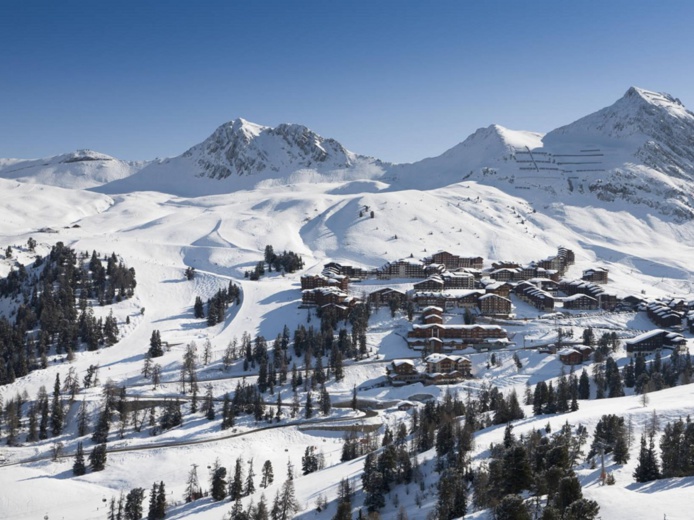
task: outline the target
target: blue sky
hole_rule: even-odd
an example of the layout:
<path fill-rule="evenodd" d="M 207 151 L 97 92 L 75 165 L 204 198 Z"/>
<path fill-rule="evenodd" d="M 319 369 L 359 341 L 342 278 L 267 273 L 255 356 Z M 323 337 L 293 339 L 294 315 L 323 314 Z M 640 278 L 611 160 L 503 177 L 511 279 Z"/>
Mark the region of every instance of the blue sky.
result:
<path fill-rule="evenodd" d="M 267 126 L 283 122 L 302 123 L 322 135 L 335 138 L 351 150 L 395 162 L 407 162 L 442 153 L 479 128 L 495 123 L 514 129 L 547 131 L 615 102 L 632 85 L 673 94 L 694 110 L 694 72 L 692 68 L 694 1 L 583 1 L 579 2 L 463 1 L 417 2 L 404 0 L 352 1 L 196 1 L 6 0 L 0 4 L 0 157 L 43 157 L 87 147 L 125 159 L 145 159 L 177 155 L 206 138 L 219 125 L 238 116 Z"/>

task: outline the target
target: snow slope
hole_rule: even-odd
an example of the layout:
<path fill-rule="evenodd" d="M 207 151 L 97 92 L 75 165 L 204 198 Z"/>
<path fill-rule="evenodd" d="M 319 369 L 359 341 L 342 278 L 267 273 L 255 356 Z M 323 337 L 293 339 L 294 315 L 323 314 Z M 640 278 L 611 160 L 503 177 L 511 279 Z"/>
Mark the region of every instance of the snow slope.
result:
<path fill-rule="evenodd" d="M 38 241 L 37 254 L 46 254 L 58 240 L 80 251 L 115 252 L 137 271 L 136 296 L 113 306 L 123 339 L 111 348 L 77 354 L 71 365 L 82 375 L 90 365 L 99 364 L 101 379 L 127 385 L 131 398 L 160 399 L 178 394 L 181 359 L 187 343 L 212 343 L 213 361 L 198 371 L 201 388 L 211 387 L 216 399 L 233 390 L 240 380 L 254 381 L 256 373 L 239 363 L 222 371 L 221 356 L 229 342 L 246 332 L 272 339 L 287 325 L 291 329 L 308 322 L 309 313 L 300 307 L 300 274 L 320 272 L 324 263 L 333 260 L 373 268 L 402 257 L 421 258 L 443 248 L 464 256 L 483 256 L 487 266 L 496 259 L 526 262 L 553 255 L 560 244 L 576 251 L 576 264 L 568 276 L 579 277 L 582 269 L 599 265 L 611 269 L 608 290 L 620 295 L 681 296 L 689 299 L 694 275 L 694 224 L 678 209 L 686 209 L 686 154 L 672 148 L 678 159 L 668 163 L 682 168 L 674 173 L 655 162 L 637 162 L 665 127 L 684 137 L 690 115 L 671 98 L 633 89 L 612 111 L 543 136 L 493 126 L 478 132 L 442 156 L 414 164 L 391 166 L 347 151 L 301 127 L 286 124 L 276 130 L 238 120 L 222 127 L 183 156 L 155 163 L 127 177 L 88 192 L 0 179 L 0 252 L 9 245 L 17 252 L 13 258 L 0 258 L 0 273 L 16 267 L 14 262 L 32 263 L 35 255 L 24 247 L 30 235 Z M 366 361 L 347 364 L 344 381 L 328 385 L 334 402 L 349 401 L 354 386 L 361 388 L 360 397 L 390 407 L 370 417 L 350 409 L 338 409 L 327 419 L 334 431 L 318 429 L 326 424 L 300 425 L 286 417 L 276 428 L 254 431 L 258 426 L 248 419 L 239 420 L 236 432 L 220 432 L 219 417 L 210 423 L 199 415 L 187 416 L 184 425 L 154 437 L 128 427 L 122 440 L 112 431 L 106 470 L 77 478 L 71 476 L 71 456 L 79 439 L 73 426 L 58 438 L 0 450 L 0 486 L 13 492 L 0 494 L 0 518 L 105 518 L 106 500 L 137 485 L 149 489 L 153 481 L 164 480 L 174 503 L 166 518 L 222 519 L 230 504 L 213 504 L 208 498 L 188 505 L 181 503 L 189 464 L 197 464 L 201 482 L 207 487 L 207 468 L 218 457 L 229 468 L 237 457 L 254 458 L 256 474 L 265 460 L 272 460 L 277 482 L 264 492 L 270 501 L 284 478 L 284 469 L 289 458 L 297 469 L 306 446 L 316 446 L 324 453 L 327 469 L 304 477 L 296 475 L 297 494 L 303 509 L 300 518 L 331 518 L 335 511 L 334 503 L 325 512 L 315 513 L 315 498 L 334 500 L 341 477 L 358 478 L 363 460 L 339 464 L 341 425 L 362 423 L 378 426 L 408 420 L 406 413 L 393 408 L 400 401 L 421 393 L 440 398 L 442 389 L 417 385 L 402 388 L 379 387 L 389 360 L 417 356 L 402 339 L 410 324 L 401 315 L 392 318 L 386 309 L 373 314 L 367 344 L 372 356 Z M 667 514 L 669 520 L 688 519 L 691 478 L 636 485 L 630 480 L 633 465 L 613 466 L 618 485 L 609 488 L 598 487 L 596 473 L 585 466 L 578 469 L 587 496 L 600 502 L 602 517 L 644 520 Z M 664 421 L 693 413 L 691 385 L 651 394 L 646 408 L 632 395 L 619 400 L 581 402 L 581 410 L 561 416 L 526 419 L 516 425 L 517 433 L 542 428 L 549 421 L 556 430 L 565 421 L 585 424 L 590 432 L 601 415 L 617 410 L 630 414 L 639 430 L 655 408 Z M 518 347 L 524 342 L 542 344 L 555 340 L 557 326 L 573 329 L 577 335 L 588 325 L 596 330 L 634 333 L 654 327 L 642 313 L 588 313 L 537 320 L 537 310 L 514 300 L 521 318 L 509 328 Z M 561 366 L 556 357 L 519 351 L 524 368 L 518 370 L 507 352 L 500 366 L 486 370 L 487 354 L 471 354 L 478 380 L 453 389 L 461 392 L 487 381 L 506 391 L 560 376 Z M 241 304 L 232 306 L 224 323 L 211 327 L 193 317 L 192 308 L 196 295 L 205 300 L 231 281 L 242 287 Z M 263 257 L 263 249 L 270 243 L 276 251 L 291 250 L 301 254 L 306 264 L 305 272 L 282 275 L 272 273 L 253 283 L 243 277 Z M 0 388 L 4 402 L 24 391 L 33 399 L 41 385 L 50 389 L 57 373 L 64 377 L 68 364 L 55 355 L 47 367 Z M 151 331 L 158 330 L 170 347 L 160 359 L 164 383 L 156 388 L 140 374 Z M 576 165 L 556 164 L 566 150 L 600 147 L 604 172 L 577 172 Z M 424 518 L 434 505 L 432 495 L 417 509 L 413 495 L 398 490 L 400 502 L 408 508 L 410 518 Z M 388 285 L 408 289 L 411 280 L 374 281 L 351 285 L 355 296 Z M 478 434 L 476 457 L 479 462 L 490 442 L 499 442 L 504 428 L 491 428 Z M 96 415 L 102 399 L 99 387 L 80 391 L 81 398 Z M 604 185 L 640 185 L 629 193 L 593 188 L 599 177 Z M 525 171 L 529 149 L 551 157 Z M 50 461 L 50 451 L 55 440 L 63 442 L 66 458 Z M 196 267 L 194 281 L 184 281 L 184 268 Z M 391 502 L 383 512 L 383 518 L 395 518 L 396 509 Z M 630 124 L 619 127 L 613 119 L 630 114 Z M 488 512 L 472 512 L 468 517 L 488 520 Z M 94 306 L 96 316 L 106 316 L 111 309 Z M 291 401 L 291 389 L 281 389 L 285 404 Z M 425 454 L 420 460 L 424 465 L 434 454 Z M 539 170 L 541 164 L 563 170 Z M 668 125 L 650 125 L 659 118 Z"/>
<path fill-rule="evenodd" d="M 78 151 L 48 158 L 32 160 L 16 159 L 0 159 L 0 178 L 15 180 L 22 182 L 45 184 L 64 188 L 87 189 L 127 177 L 131 175 L 146 165 L 146 161 L 134 162 L 123 161 L 107 155 L 90 150 L 78 150 Z"/>

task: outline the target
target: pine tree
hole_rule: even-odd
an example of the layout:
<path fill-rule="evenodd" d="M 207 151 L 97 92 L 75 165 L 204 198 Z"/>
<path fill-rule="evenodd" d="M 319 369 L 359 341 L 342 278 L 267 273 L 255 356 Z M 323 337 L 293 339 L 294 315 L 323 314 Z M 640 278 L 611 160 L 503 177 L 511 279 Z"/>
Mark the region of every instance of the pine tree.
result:
<path fill-rule="evenodd" d="M 205 317 L 204 312 L 204 307 L 202 299 L 198 296 L 196 296 L 194 306 L 194 317 L 197 319 L 201 319 Z"/>
<path fill-rule="evenodd" d="M 579 378 L 578 393 L 578 398 L 584 400 L 590 399 L 590 380 L 587 371 L 583 369 Z"/>
<path fill-rule="evenodd" d="M 287 479 L 282 486 L 279 496 L 277 516 L 273 515 L 276 520 L 288 520 L 294 517 L 295 514 L 299 511 L 300 507 L 295 495 L 294 483 L 292 479 Z"/>
<path fill-rule="evenodd" d="M 51 426 L 51 431 L 54 437 L 61 434 L 63 428 L 64 416 L 62 405 L 60 398 L 60 379 L 59 374 L 56 374 L 50 420 Z"/>
<path fill-rule="evenodd" d="M 227 485 L 226 478 L 227 472 L 226 468 L 220 465 L 219 459 L 217 459 L 211 471 L 211 495 L 214 501 L 219 501 L 224 500 L 227 495 Z"/>
<path fill-rule="evenodd" d="M 247 473 L 245 486 L 244 493 L 245 496 L 252 495 L 255 491 L 255 486 L 254 481 L 255 475 L 253 465 L 253 461 L 252 457 L 249 461 L 249 468 Z"/>
<path fill-rule="evenodd" d="M 270 460 L 266 460 L 262 468 L 261 475 L 261 481 L 260 485 L 262 488 L 266 488 L 274 482 L 274 476 L 272 464 Z"/>
<path fill-rule="evenodd" d="M 191 469 L 189 473 L 184 494 L 184 498 L 187 503 L 194 501 L 202 497 L 202 492 L 200 487 L 198 478 L 197 473 L 197 465 L 193 463 Z"/>
<path fill-rule="evenodd" d="M 125 503 L 124 512 L 124 516 L 125 520 L 141 520 L 143 511 L 142 504 L 145 489 L 141 488 L 134 488 L 128 492 Z"/>
<path fill-rule="evenodd" d="M 654 447 L 653 435 L 649 435 L 649 444 L 647 449 L 645 435 L 642 434 L 641 439 L 641 445 L 636 468 L 633 474 L 635 481 L 641 483 L 651 481 L 660 478 L 660 473 Z"/>
<path fill-rule="evenodd" d="M 313 404 L 310 390 L 307 394 L 305 405 L 305 411 L 304 415 L 306 419 L 308 419 L 312 418 L 313 414 Z"/>
<path fill-rule="evenodd" d="M 243 487 L 244 482 L 242 464 L 242 460 L 240 457 L 236 459 L 233 477 L 229 484 L 229 490 L 228 494 L 231 501 L 235 501 L 243 496 Z"/>
<path fill-rule="evenodd" d="M 104 407 L 101 412 L 91 438 L 93 442 L 100 444 L 107 442 L 110 428 L 110 418 L 111 412 L 108 399 L 104 399 Z"/>
<path fill-rule="evenodd" d="M 156 501 L 156 520 L 159 520 L 165 518 L 167 505 L 166 494 L 165 486 L 163 481 L 161 481 L 158 488 L 157 492 Z"/>
<path fill-rule="evenodd" d="M 107 456 L 106 445 L 102 443 L 95 446 L 89 456 L 90 469 L 93 471 L 100 471 L 104 469 L 106 464 Z"/>
<path fill-rule="evenodd" d="M 436 508 L 437 518 L 443 520 L 451 520 L 455 518 L 463 517 L 467 513 L 466 488 L 466 482 L 461 472 L 453 468 L 449 468 L 442 474 L 438 484 L 438 498 Z"/>
<path fill-rule="evenodd" d="M 494 516 L 495 520 L 531 520 L 532 517 L 525 504 L 522 497 L 516 494 L 510 494 L 503 497 L 499 503 L 494 509 Z"/>
<path fill-rule="evenodd" d="M 164 353 L 163 351 L 161 338 L 159 330 L 153 330 L 150 340 L 150 345 L 148 353 L 151 358 L 161 357 Z"/>
<path fill-rule="evenodd" d="M 149 504 L 147 520 L 158 520 L 157 513 L 157 502 L 158 488 L 156 482 L 154 482 L 152 488 L 150 492 Z"/>
<path fill-rule="evenodd" d="M 78 476 L 84 475 L 86 472 L 86 467 L 85 463 L 83 446 L 82 442 L 78 442 L 77 446 L 74 463 L 73 464 L 73 475 Z"/>

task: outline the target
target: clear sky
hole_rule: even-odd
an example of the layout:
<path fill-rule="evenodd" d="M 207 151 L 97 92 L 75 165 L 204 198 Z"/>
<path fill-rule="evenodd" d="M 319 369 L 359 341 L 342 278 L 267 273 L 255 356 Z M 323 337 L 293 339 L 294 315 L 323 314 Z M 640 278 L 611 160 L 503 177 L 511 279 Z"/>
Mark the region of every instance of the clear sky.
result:
<path fill-rule="evenodd" d="M 304 124 L 325 137 L 334 137 L 352 151 L 395 162 L 407 162 L 442 153 L 479 128 L 495 123 L 514 129 L 545 132 L 615 102 L 632 85 L 673 94 L 694 110 L 694 3 L 690 1 L 495 1 L 323 0 L 319 1 L 207 0 L 1 0 L 0 5 L 0 157 L 44 157 L 88 147 L 124 159 L 147 159 L 177 155 L 209 136 L 217 126 L 238 117 L 269 126 L 284 122 Z"/>

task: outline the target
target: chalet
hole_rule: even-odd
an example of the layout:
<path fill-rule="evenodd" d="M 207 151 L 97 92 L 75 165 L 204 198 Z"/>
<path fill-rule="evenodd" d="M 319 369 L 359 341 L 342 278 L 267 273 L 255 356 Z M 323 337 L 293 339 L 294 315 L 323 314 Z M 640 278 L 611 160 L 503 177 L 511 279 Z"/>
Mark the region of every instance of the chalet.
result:
<path fill-rule="evenodd" d="M 362 280 L 368 277 L 369 273 L 368 271 L 361 268 L 348 265 L 345 265 L 334 262 L 329 263 L 324 265 L 323 275 L 329 276 L 330 274 L 346 276 L 354 280 Z"/>
<path fill-rule="evenodd" d="M 656 326 L 664 328 L 677 327 L 681 326 L 684 314 L 675 310 L 665 303 L 660 301 L 654 301 L 647 304 L 646 311 L 649 318 Z"/>
<path fill-rule="evenodd" d="M 443 318 L 441 315 L 432 313 L 432 314 L 423 315 L 422 318 L 423 323 L 427 324 L 436 323 L 442 324 L 443 322 Z"/>
<path fill-rule="evenodd" d="M 635 311 L 638 310 L 645 310 L 646 300 L 640 297 L 632 295 L 629 295 L 622 299 L 621 303 L 624 307 Z"/>
<path fill-rule="evenodd" d="M 425 317 L 431 315 L 436 315 L 440 317 L 443 315 L 443 310 L 441 307 L 433 306 L 429 306 L 422 309 L 422 313 L 423 317 Z"/>
<path fill-rule="evenodd" d="M 568 309 L 577 310 L 594 310 L 598 308 L 598 301 L 594 298 L 590 296 L 580 293 L 564 298 L 564 308 Z"/>
<path fill-rule="evenodd" d="M 539 289 L 530 282 L 525 281 L 518 284 L 514 289 L 514 293 L 522 300 L 534 306 L 538 309 L 545 312 L 551 312 L 554 308 L 554 298 L 548 293 Z"/>
<path fill-rule="evenodd" d="M 315 305 L 321 307 L 328 304 L 349 305 L 356 303 L 355 299 L 349 296 L 344 292 L 337 288 L 333 287 L 323 287 L 314 289 L 306 290 L 302 292 L 302 303 L 305 305 Z"/>
<path fill-rule="evenodd" d="M 608 269 L 600 267 L 595 268 L 591 268 L 583 271 L 581 280 L 600 284 L 604 284 L 608 283 Z"/>
<path fill-rule="evenodd" d="M 416 407 L 415 403 L 414 403 L 410 401 L 402 401 L 398 404 L 397 409 L 400 411 L 408 411 Z"/>
<path fill-rule="evenodd" d="M 397 359 L 392 361 L 386 370 L 388 379 L 393 386 L 398 386 L 422 381 L 424 377 L 416 369 L 413 361 L 406 359 Z"/>
<path fill-rule="evenodd" d="M 481 269 L 483 266 L 483 259 L 480 257 L 472 257 L 464 258 L 445 251 L 441 251 L 432 255 L 431 257 L 424 259 L 424 262 L 428 264 L 439 264 L 444 265 L 446 269 L 451 270 L 462 268 L 468 268 Z"/>
<path fill-rule="evenodd" d="M 565 280 L 559 283 L 559 290 L 568 296 L 572 296 L 576 294 L 585 294 L 594 298 L 598 301 L 599 308 L 606 310 L 614 310 L 618 303 L 616 295 L 606 293 L 602 287 L 594 283 L 581 280 L 577 280 L 569 281 Z"/>
<path fill-rule="evenodd" d="M 455 371 L 459 372 L 467 377 L 471 377 L 472 365 L 470 359 L 464 356 L 454 355 L 437 354 L 431 354 L 425 358 L 427 373 L 447 373 Z"/>
<path fill-rule="evenodd" d="M 489 293 L 496 294 L 505 298 L 509 297 L 511 289 L 511 286 L 507 283 L 494 280 L 490 278 L 484 278 L 480 280 L 480 284 L 484 289 L 485 293 Z"/>
<path fill-rule="evenodd" d="M 517 269 L 521 267 L 521 265 L 515 262 L 511 261 L 500 261 L 496 262 L 492 262 L 492 269 L 495 270 L 506 268 L 511 269 Z"/>
<path fill-rule="evenodd" d="M 377 277 L 382 279 L 399 278 L 427 278 L 427 272 L 425 264 L 419 261 L 410 258 L 387 263 L 378 270 Z"/>
<path fill-rule="evenodd" d="M 466 378 L 463 374 L 457 371 L 453 371 L 446 373 L 427 373 L 425 379 L 424 384 L 429 385 L 439 385 L 456 384 L 461 382 Z"/>
<path fill-rule="evenodd" d="M 435 351 L 451 350 L 471 346 L 478 348 L 490 348 L 499 347 L 503 344 L 508 344 L 508 335 L 506 330 L 496 325 L 454 325 L 433 323 L 431 324 L 414 324 L 408 334 L 408 342 L 412 347 L 423 346 L 430 352 Z M 440 348 L 438 342 L 431 342 L 432 337 L 440 340 Z"/>
<path fill-rule="evenodd" d="M 497 269 L 493 270 L 489 275 L 494 280 L 503 282 L 516 280 L 521 272 L 521 268 L 510 268 L 504 267 Z"/>
<path fill-rule="evenodd" d="M 527 280 L 529 282 L 533 284 L 540 289 L 551 294 L 552 296 L 556 296 L 559 289 L 559 284 L 554 280 L 550 278 L 542 277 L 534 277 Z"/>
<path fill-rule="evenodd" d="M 574 346 L 575 350 L 577 350 L 582 354 L 583 358 L 583 362 L 585 362 L 589 360 L 595 350 L 591 347 L 586 345 L 579 345 L 575 347 Z"/>
<path fill-rule="evenodd" d="M 334 274 L 330 273 L 330 275 L 305 275 L 301 276 L 301 289 L 304 290 L 313 289 L 323 287 L 337 287 L 343 291 L 347 291 L 349 280 L 349 276 Z"/>
<path fill-rule="evenodd" d="M 324 305 L 320 307 L 321 313 L 321 317 L 323 314 L 330 315 L 327 313 L 332 313 L 336 321 L 348 320 L 351 310 L 350 306 L 336 304 L 334 303 L 330 303 Z"/>
<path fill-rule="evenodd" d="M 475 278 L 473 274 L 466 272 L 445 272 L 440 276 L 443 281 L 443 289 L 474 289 Z"/>
<path fill-rule="evenodd" d="M 450 290 L 438 292 L 416 292 L 411 299 L 420 307 L 433 305 L 443 308 L 451 308 L 456 307 L 473 309 L 478 307 L 478 297 L 484 294 L 482 291 L 472 290 Z"/>
<path fill-rule="evenodd" d="M 575 365 L 582 364 L 584 360 L 583 356 L 581 352 L 575 349 L 571 348 L 566 348 L 558 352 L 558 355 L 561 362 L 566 365 Z"/>
<path fill-rule="evenodd" d="M 390 288 L 383 288 L 369 294 L 367 298 L 370 304 L 376 307 L 385 306 L 389 305 L 391 300 L 394 299 L 398 302 L 400 308 L 406 307 L 407 299 L 407 295 L 403 292 Z"/>
<path fill-rule="evenodd" d="M 479 297 L 478 302 L 480 311 L 482 315 L 497 316 L 508 316 L 511 312 L 512 305 L 510 299 L 491 293 Z"/>
<path fill-rule="evenodd" d="M 627 355 L 631 357 L 647 355 L 663 349 L 679 349 L 682 345 L 686 345 L 686 339 L 679 333 L 659 329 L 655 329 L 631 339 L 625 341 Z"/>
<path fill-rule="evenodd" d="M 414 283 L 413 287 L 415 291 L 442 291 L 444 287 L 444 282 L 443 278 L 439 275 L 434 275 L 422 281 Z"/>

